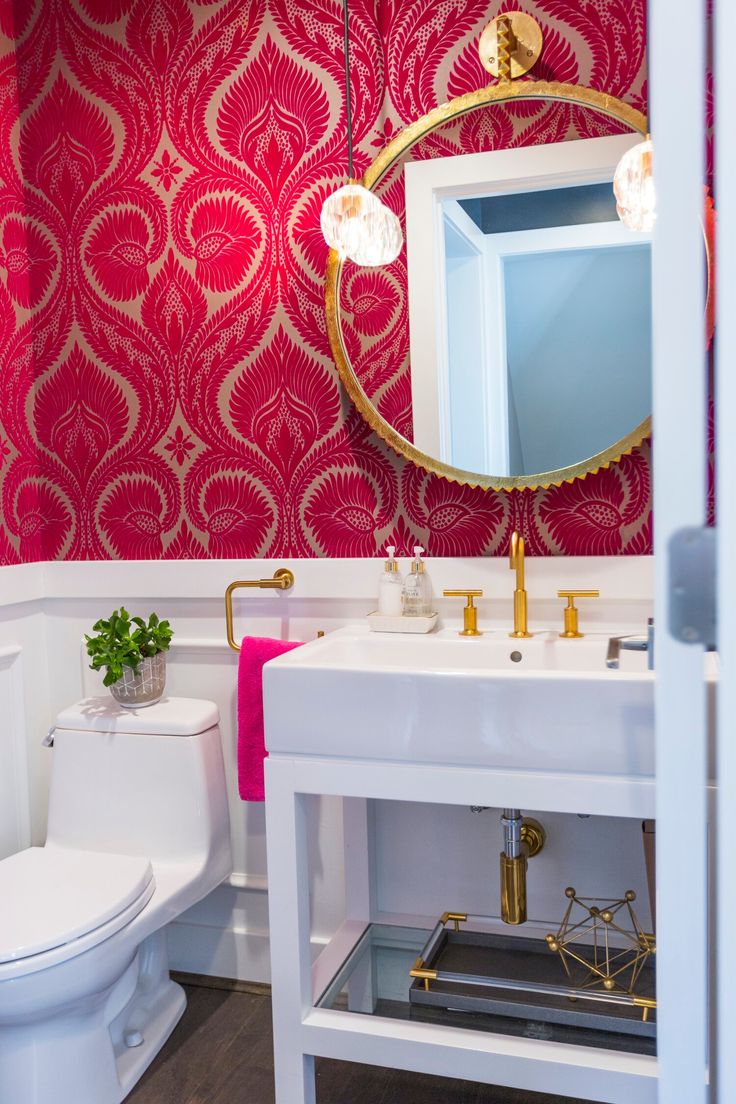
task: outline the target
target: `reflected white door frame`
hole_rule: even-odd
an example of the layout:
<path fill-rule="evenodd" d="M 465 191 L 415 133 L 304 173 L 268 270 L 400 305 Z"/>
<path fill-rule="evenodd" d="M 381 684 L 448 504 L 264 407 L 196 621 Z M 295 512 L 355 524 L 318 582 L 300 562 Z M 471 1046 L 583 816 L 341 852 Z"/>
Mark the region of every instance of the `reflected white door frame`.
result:
<path fill-rule="evenodd" d="M 440 280 L 445 282 L 445 295 L 440 297 L 435 321 L 437 342 L 438 411 L 431 411 L 432 387 L 422 387 L 420 432 L 423 450 L 449 464 L 470 470 L 506 474 L 509 470 L 508 383 L 505 355 L 505 317 L 502 274 L 489 255 L 487 237 L 459 205 L 452 201 L 437 205 L 443 216 L 443 257 Z M 459 302 L 452 298 L 449 237 L 451 233 L 464 243 L 473 262 L 474 287 L 465 289 L 465 301 Z M 458 396 L 457 380 L 454 389 L 450 365 L 457 362 L 458 352 L 468 358 L 472 367 L 480 381 L 480 386 L 471 399 L 472 408 L 468 410 L 469 396 Z M 454 452 L 453 441 L 457 436 L 464 412 L 473 438 L 475 462 Z M 468 316 L 461 315 L 460 325 L 465 327 L 468 347 L 464 352 L 451 347 L 451 333 L 458 328 L 457 309 Z M 439 425 L 439 452 L 433 452 L 425 447 L 433 424 Z M 415 442 L 417 434 L 415 415 Z"/>

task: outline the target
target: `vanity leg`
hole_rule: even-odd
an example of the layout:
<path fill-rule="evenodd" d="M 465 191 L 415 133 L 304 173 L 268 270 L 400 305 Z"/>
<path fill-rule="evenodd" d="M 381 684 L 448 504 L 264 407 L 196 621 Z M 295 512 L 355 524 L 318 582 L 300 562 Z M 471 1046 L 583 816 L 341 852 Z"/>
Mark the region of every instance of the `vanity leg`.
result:
<path fill-rule="evenodd" d="M 275 1094 L 276 1104 L 315 1104 L 314 1057 L 303 1053 L 301 1046 L 301 1022 L 312 1006 L 308 845 L 306 809 L 307 796 L 294 790 L 294 766 L 293 762 L 268 759 L 265 764 L 267 849 L 269 896 L 269 921 L 272 973 Z"/>
<path fill-rule="evenodd" d="M 652 818 L 642 821 L 642 833 L 650 908 L 652 924 L 652 931 L 656 936 L 656 823 Z"/>
<path fill-rule="evenodd" d="M 374 956 L 367 952 L 363 956 L 361 961 L 356 964 L 347 983 L 347 1011 L 368 1014 L 374 1014 L 376 1005 L 376 982 Z"/>
<path fill-rule="evenodd" d="M 369 922 L 373 919 L 375 908 L 374 841 L 374 802 L 367 798 L 343 798 L 343 819 L 346 919 Z M 347 1010 L 354 1012 L 371 1013 L 375 1012 L 376 994 L 375 966 L 372 954 L 367 953 L 354 969 L 347 984 Z"/>
<path fill-rule="evenodd" d="M 345 897 L 346 919 L 370 922 L 373 918 L 375 907 L 374 823 L 374 802 L 370 799 L 346 796 L 343 800 L 343 825 L 345 872 Z"/>

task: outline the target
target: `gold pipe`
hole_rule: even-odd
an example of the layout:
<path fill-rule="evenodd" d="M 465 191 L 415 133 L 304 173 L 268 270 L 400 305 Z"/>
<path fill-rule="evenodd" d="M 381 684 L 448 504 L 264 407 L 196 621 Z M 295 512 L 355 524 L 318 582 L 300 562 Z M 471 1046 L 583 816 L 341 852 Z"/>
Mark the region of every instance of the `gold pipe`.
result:
<path fill-rule="evenodd" d="M 524 818 L 520 829 L 519 855 L 509 856 L 503 850 L 500 854 L 500 878 L 501 918 L 503 922 L 512 925 L 520 925 L 527 921 L 527 879 L 528 859 L 535 856 L 543 849 L 546 839 L 546 834 L 542 825 L 534 818 Z"/>
<path fill-rule="evenodd" d="M 225 593 L 225 606 L 227 642 L 232 649 L 238 653 L 241 649 L 234 639 L 233 626 L 233 615 L 232 602 L 233 592 L 239 588 L 256 588 L 286 590 L 291 588 L 294 583 L 294 575 L 288 568 L 279 568 L 274 572 L 274 576 L 270 579 L 242 580 L 235 581 L 228 586 Z"/>
<path fill-rule="evenodd" d="M 527 917 L 526 875 L 527 867 L 527 856 L 525 852 L 514 858 L 509 858 L 501 851 L 500 856 L 501 905 L 501 917 L 504 922 L 511 925 L 525 924 Z"/>
<path fill-rule="evenodd" d="M 525 549 L 524 538 L 515 530 L 511 537 L 509 552 L 509 568 L 516 571 L 516 585 L 514 593 L 514 631 L 508 635 L 513 638 L 529 638 L 534 635 L 527 630 L 527 596 L 525 588 Z"/>

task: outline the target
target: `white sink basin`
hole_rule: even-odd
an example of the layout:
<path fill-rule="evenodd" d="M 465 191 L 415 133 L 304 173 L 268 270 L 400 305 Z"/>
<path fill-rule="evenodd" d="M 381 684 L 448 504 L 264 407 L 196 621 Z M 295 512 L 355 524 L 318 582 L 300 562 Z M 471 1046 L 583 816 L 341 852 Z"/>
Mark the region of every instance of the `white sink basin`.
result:
<path fill-rule="evenodd" d="M 561 639 L 557 633 L 541 632 L 528 639 L 511 639 L 507 633 L 486 633 L 478 637 L 462 637 L 454 630 L 448 629 L 425 635 L 375 633 L 352 627 L 331 634 L 315 644 L 309 655 L 302 652 L 299 657 L 311 666 L 336 670 L 367 670 L 384 671 L 413 669 L 423 672 L 451 672 L 459 675 L 483 673 L 487 677 L 499 672 L 508 675 L 546 672 L 605 673 L 609 635 L 591 634 L 576 640 Z M 647 655 L 643 652 L 621 651 L 619 668 L 625 672 L 647 672 Z"/>
<path fill-rule="evenodd" d="M 423 636 L 372 633 L 363 625 L 342 629 L 272 661 L 263 669 L 267 743 L 270 752 L 534 770 L 637 776 L 654 775 L 653 674 L 646 669 L 646 654 L 622 651 L 619 671 L 605 667 L 609 636 L 590 634 L 579 640 L 561 640 L 556 633 L 540 633 L 529 640 L 515 640 L 503 633 L 489 633 L 477 638 L 461 638 L 451 629 Z"/>

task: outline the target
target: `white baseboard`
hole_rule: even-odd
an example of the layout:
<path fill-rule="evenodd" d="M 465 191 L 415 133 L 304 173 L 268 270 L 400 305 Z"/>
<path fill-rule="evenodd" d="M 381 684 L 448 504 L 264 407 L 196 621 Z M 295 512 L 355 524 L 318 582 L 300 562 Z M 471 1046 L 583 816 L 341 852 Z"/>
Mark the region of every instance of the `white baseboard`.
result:
<path fill-rule="evenodd" d="M 179 921 L 175 921 L 168 926 L 167 933 L 170 970 L 180 972 L 269 984 L 271 979 L 269 937 L 267 932 L 251 931 L 230 927 L 223 928 Z M 316 957 L 328 941 L 328 937 L 315 936 L 312 940 L 312 958 Z"/>
<path fill-rule="evenodd" d="M 173 922 L 167 929 L 170 969 L 176 971 L 255 982 L 270 983 L 269 939 L 267 932 L 256 932 L 207 926 L 185 922 Z"/>

